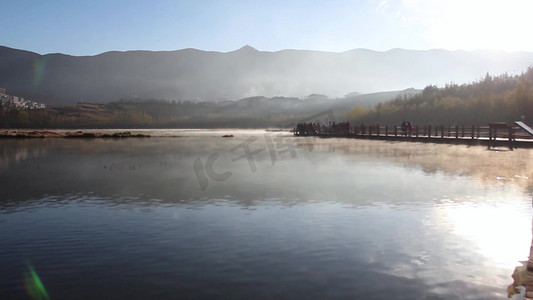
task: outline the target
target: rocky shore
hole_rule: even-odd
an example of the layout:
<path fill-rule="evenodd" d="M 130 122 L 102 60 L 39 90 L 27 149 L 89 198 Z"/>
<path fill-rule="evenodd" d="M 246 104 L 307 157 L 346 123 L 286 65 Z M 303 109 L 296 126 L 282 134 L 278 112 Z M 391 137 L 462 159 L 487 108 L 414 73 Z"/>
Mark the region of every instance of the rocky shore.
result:
<path fill-rule="evenodd" d="M 129 138 L 134 137 L 138 138 L 143 137 L 150 137 L 150 135 L 142 134 L 133 134 L 128 131 L 108 133 L 98 132 L 70 131 L 61 132 L 63 131 L 37 130 L 6 130 L 4 131 L 0 131 L 0 138 Z"/>

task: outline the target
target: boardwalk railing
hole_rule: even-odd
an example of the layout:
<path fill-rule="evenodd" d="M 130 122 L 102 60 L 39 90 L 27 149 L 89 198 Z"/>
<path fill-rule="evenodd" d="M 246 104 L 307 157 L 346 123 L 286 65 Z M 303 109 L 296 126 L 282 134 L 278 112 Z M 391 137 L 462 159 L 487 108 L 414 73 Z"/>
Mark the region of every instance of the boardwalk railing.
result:
<path fill-rule="evenodd" d="M 488 126 L 467 126 L 463 125 L 459 126 L 429 125 L 420 126 L 416 125 L 408 128 L 400 126 L 363 125 L 355 126 L 349 126 L 347 122 L 332 126 L 327 126 L 314 123 L 308 124 L 299 124 L 294 130 L 294 135 L 301 136 L 344 137 L 391 140 L 406 140 L 415 141 L 460 143 L 476 141 L 489 146 L 488 147 L 501 145 L 506 142 L 510 148 L 517 145 L 533 147 L 533 136 L 525 129 L 521 126 L 508 125 L 505 123 L 489 123 Z"/>

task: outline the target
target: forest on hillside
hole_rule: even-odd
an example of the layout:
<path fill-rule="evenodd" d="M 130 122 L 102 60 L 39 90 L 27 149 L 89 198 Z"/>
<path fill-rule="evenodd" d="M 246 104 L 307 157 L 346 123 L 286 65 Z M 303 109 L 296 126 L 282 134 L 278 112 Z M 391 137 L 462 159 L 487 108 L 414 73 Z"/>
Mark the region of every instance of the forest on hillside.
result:
<path fill-rule="evenodd" d="M 0 128 L 46 128 L 50 129 L 71 128 L 222 128 L 241 127 L 246 128 L 255 127 L 259 128 L 272 126 L 288 119 L 297 119 L 297 117 L 284 114 L 261 116 L 257 113 L 247 112 L 234 117 L 230 117 L 215 110 L 216 106 L 210 103 L 170 103 L 166 101 L 121 101 L 107 104 L 93 103 L 79 103 L 75 105 L 67 105 L 37 110 L 0 110 Z"/>
<path fill-rule="evenodd" d="M 346 114 L 346 118 L 353 124 L 366 124 L 397 125 L 404 121 L 410 121 L 420 125 L 482 125 L 492 122 L 509 122 L 523 120 L 529 124 L 533 124 L 533 67 L 529 67 L 526 72 L 519 75 L 512 76 L 505 74 L 498 76 L 492 76 L 488 74 L 482 79 L 473 83 L 460 85 L 451 83 L 442 88 L 431 85 L 426 87 L 421 93 L 409 96 L 400 96 L 391 101 L 380 103 L 372 108 L 367 108 L 356 106 Z"/>
<path fill-rule="evenodd" d="M 420 92 L 420 90 L 409 89 L 401 91 L 393 91 L 370 94 L 352 95 L 337 99 L 332 99 L 319 95 L 311 95 L 304 99 L 292 97 L 250 97 L 236 101 L 226 100 L 218 102 L 202 102 L 137 99 L 124 99 L 106 104 L 100 103 L 79 103 L 75 105 L 64 105 L 42 109 L 27 110 L 5 109 L 0 108 L 0 128 L 137 128 L 291 128 L 297 123 L 302 122 L 316 115 L 326 112 L 330 115 L 335 115 L 342 119 L 346 113 L 356 104 L 363 107 L 371 107 L 378 103 L 393 99 L 398 95 L 409 95 Z"/>
<path fill-rule="evenodd" d="M 0 128 L 46 128 L 50 129 L 71 128 L 290 128 L 299 120 L 315 113 L 316 108 L 320 108 L 325 105 L 308 105 L 310 101 L 306 101 L 295 98 L 277 98 L 253 97 L 237 101 L 229 101 L 217 104 L 208 102 L 180 102 L 161 100 L 123 100 L 106 104 L 98 103 L 79 103 L 75 105 L 65 105 L 43 109 L 29 110 L 6 110 L 0 109 Z"/>

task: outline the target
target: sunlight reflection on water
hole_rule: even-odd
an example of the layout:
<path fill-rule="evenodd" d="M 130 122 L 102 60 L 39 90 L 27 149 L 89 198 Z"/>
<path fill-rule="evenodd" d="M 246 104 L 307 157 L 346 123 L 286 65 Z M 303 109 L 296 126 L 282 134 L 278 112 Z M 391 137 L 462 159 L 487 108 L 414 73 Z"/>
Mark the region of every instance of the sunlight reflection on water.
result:
<path fill-rule="evenodd" d="M 150 297 L 170 298 L 177 294 L 187 298 L 308 298 L 407 299 L 418 298 L 447 299 L 503 299 L 514 267 L 527 258 L 531 239 L 531 151 L 518 149 L 512 152 L 493 152 L 477 147 L 398 143 L 335 139 L 315 139 L 295 138 L 284 132 L 281 145 L 294 144 L 294 154 L 287 148 L 269 148 L 269 134 L 274 142 L 278 133 L 232 130 L 219 132 L 171 131 L 180 138 L 97 140 L 9 140 L 1 145 L 0 181 L 4 183 L 5 198 L 0 201 L 0 265 L 4 266 L 0 278 L 6 285 L 0 288 L 0 295 L 12 299 L 25 299 L 22 278 L 28 259 L 38 272 L 52 299 L 120 298 L 143 299 Z M 231 172 L 231 177 L 218 181 L 207 175 L 208 185 L 201 189 L 193 164 L 199 157 L 204 165 L 212 153 L 219 153 L 212 169 L 218 173 Z M 252 150 L 264 149 L 253 156 L 256 170 L 252 170 L 247 159 L 234 160 L 244 152 L 230 151 L 251 136 L 257 137 Z M 221 132 L 236 134 L 234 139 L 221 139 Z"/>

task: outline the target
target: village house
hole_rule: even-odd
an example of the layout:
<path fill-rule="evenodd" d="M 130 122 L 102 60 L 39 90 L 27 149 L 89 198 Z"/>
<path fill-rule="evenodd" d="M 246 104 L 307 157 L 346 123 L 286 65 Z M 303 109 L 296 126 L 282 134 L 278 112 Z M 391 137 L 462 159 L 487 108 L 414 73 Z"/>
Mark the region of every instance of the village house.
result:
<path fill-rule="evenodd" d="M 8 95 L 5 88 L 0 88 L 0 108 L 8 110 L 12 109 L 17 110 L 24 110 L 43 109 L 46 107 L 44 103 L 40 103 L 24 99 L 24 98 L 16 96 Z"/>

